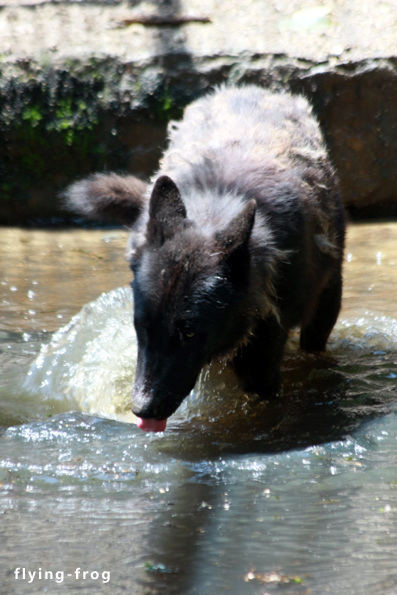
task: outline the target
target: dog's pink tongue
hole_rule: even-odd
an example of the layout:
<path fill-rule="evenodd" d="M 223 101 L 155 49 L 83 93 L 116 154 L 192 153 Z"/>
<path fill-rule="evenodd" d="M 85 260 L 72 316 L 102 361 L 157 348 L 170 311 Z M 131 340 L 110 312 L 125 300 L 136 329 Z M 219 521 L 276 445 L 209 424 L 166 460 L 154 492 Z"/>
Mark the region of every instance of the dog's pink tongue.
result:
<path fill-rule="evenodd" d="M 148 432 L 163 432 L 166 427 L 167 419 L 162 420 L 150 419 L 143 419 L 138 417 L 138 421 L 137 426 L 142 430 Z"/>

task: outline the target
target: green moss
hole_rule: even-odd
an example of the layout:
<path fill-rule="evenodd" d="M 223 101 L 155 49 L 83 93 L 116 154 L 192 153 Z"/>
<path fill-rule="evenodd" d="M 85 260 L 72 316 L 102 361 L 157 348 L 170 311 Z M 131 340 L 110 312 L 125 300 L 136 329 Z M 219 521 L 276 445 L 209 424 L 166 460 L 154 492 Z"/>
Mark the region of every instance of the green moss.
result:
<path fill-rule="evenodd" d="M 30 123 L 33 128 L 36 127 L 43 118 L 43 114 L 41 113 L 40 108 L 38 105 L 32 105 L 34 106 L 27 107 L 23 110 L 22 115 L 22 120 L 26 120 Z"/>
<path fill-rule="evenodd" d="M 180 119 L 183 110 L 178 106 L 170 93 L 168 87 L 165 87 L 159 97 L 156 108 L 156 115 L 159 121 L 168 121 L 172 119 Z"/>
<path fill-rule="evenodd" d="M 6 207 L 0 213 L 6 219 L 7 210 L 22 213 L 41 213 L 41 202 L 45 208 L 44 218 L 57 209 L 56 193 L 71 181 L 92 171 L 107 169 L 125 170 L 131 167 L 132 152 L 129 143 L 122 135 L 112 135 L 111 130 L 124 122 L 149 122 L 149 129 L 156 122 L 164 130 L 164 122 L 179 118 L 182 112 L 181 103 L 186 101 L 180 87 L 168 85 L 155 68 L 152 72 L 126 73 L 114 59 L 69 60 L 57 67 L 43 55 L 40 63 L 28 62 L 15 64 L 6 72 L 0 69 L 0 205 L 6 201 Z M 129 99 L 124 101 L 121 89 L 129 85 Z M 157 159 L 154 150 L 149 157 L 153 160 Z M 139 164 L 146 159 L 146 155 L 140 160 Z"/>
<path fill-rule="evenodd" d="M 91 131 L 98 122 L 98 119 L 95 108 L 90 108 L 84 100 L 80 100 L 74 101 L 72 97 L 67 97 L 59 100 L 55 107 L 53 117 L 46 124 L 46 130 L 60 132 L 65 143 L 69 146 L 73 145 L 77 132 L 86 131 Z"/>
<path fill-rule="evenodd" d="M 164 113 L 166 113 L 170 111 L 173 105 L 173 102 L 171 97 L 167 94 L 165 94 L 163 98 L 163 102 L 162 109 Z"/>
<path fill-rule="evenodd" d="M 38 125 L 33 125 L 29 122 L 19 127 L 17 132 L 16 145 L 21 148 L 18 160 L 19 166 L 30 179 L 43 180 L 52 178 L 56 172 L 74 175 L 74 170 L 79 168 L 84 161 L 91 161 L 94 156 L 101 157 L 104 152 L 103 148 L 97 145 L 97 136 L 94 122 L 92 122 L 84 129 L 81 124 L 75 127 L 73 119 L 69 120 L 65 117 L 61 117 L 49 126 L 42 123 Z"/>

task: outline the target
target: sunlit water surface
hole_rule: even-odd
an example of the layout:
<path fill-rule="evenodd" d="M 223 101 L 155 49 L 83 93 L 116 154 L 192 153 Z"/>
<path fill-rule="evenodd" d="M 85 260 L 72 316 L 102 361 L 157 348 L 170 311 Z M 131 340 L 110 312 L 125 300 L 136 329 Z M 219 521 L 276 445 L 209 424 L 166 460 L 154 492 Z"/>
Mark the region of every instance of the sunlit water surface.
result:
<path fill-rule="evenodd" d="M 396 595 L 397 591 L 397 303 L 397 223 L 353 225 L 348 232 L 343 311 L 331 338 L 327 355 L 300 354 L 296 335 L 291 337 L 283 367 L 283 395 L 274 402 L 263 403 L 241 391 L 231 371 L 218 365 L 204 370 L 193 393 L 170 420 L 165 433 L 151 435 L 138 430 L 130 410 L 130 394 L 136 359 L 136 343 L 132 323 L 132 302 L 128 285 L 130 272 L 122 257 L 127 234 L 119 231 L 32 232 L 0 229 L 0 400 L 0 519 L 1 594 L 69 593 L 156 594 L 316 594 Z"/>

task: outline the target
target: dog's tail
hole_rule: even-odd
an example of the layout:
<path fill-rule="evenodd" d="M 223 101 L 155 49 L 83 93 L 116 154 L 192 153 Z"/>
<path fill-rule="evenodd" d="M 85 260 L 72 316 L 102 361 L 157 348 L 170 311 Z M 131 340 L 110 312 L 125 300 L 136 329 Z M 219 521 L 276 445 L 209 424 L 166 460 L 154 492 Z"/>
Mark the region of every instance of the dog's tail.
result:
<path fill-rule="evenodd" d="M 129 225 L 133 225 L 145 207 L 147 184 L 133 176 L 120 176 L 112 173 L 110 174 L 94 174 L 69 186 L 62 194 L 62 198 L 67 208 L 87 218 Z"/>

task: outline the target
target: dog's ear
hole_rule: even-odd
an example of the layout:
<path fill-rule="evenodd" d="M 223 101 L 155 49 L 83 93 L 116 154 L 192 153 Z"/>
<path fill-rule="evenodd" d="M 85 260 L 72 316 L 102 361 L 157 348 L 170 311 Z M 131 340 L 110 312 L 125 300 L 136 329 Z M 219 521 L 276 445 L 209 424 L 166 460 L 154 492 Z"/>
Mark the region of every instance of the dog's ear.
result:
<path fill-rule="evenodd" d="M 216 239 L 218 244 L 227 257 L 242 248 L 246 247 L 254 224 L 256 208 L 256 201 L 253 199 L 248 202 L 240 213 L 232 219 L 232 220 L 225 229 L 216 234 Z"/>
<path fill-rule="evenodd" d="M 181 225 L 187 219 L 187 212 L 179 191 L 175 183 L 168 176 L 164 175 L 157 179 L 152 192 L 149 205 L 149 219 L 147 231 L 147 239 L 150 241 L 158 241 L 161 243 L 166 239 L 172 236 Z"/>

